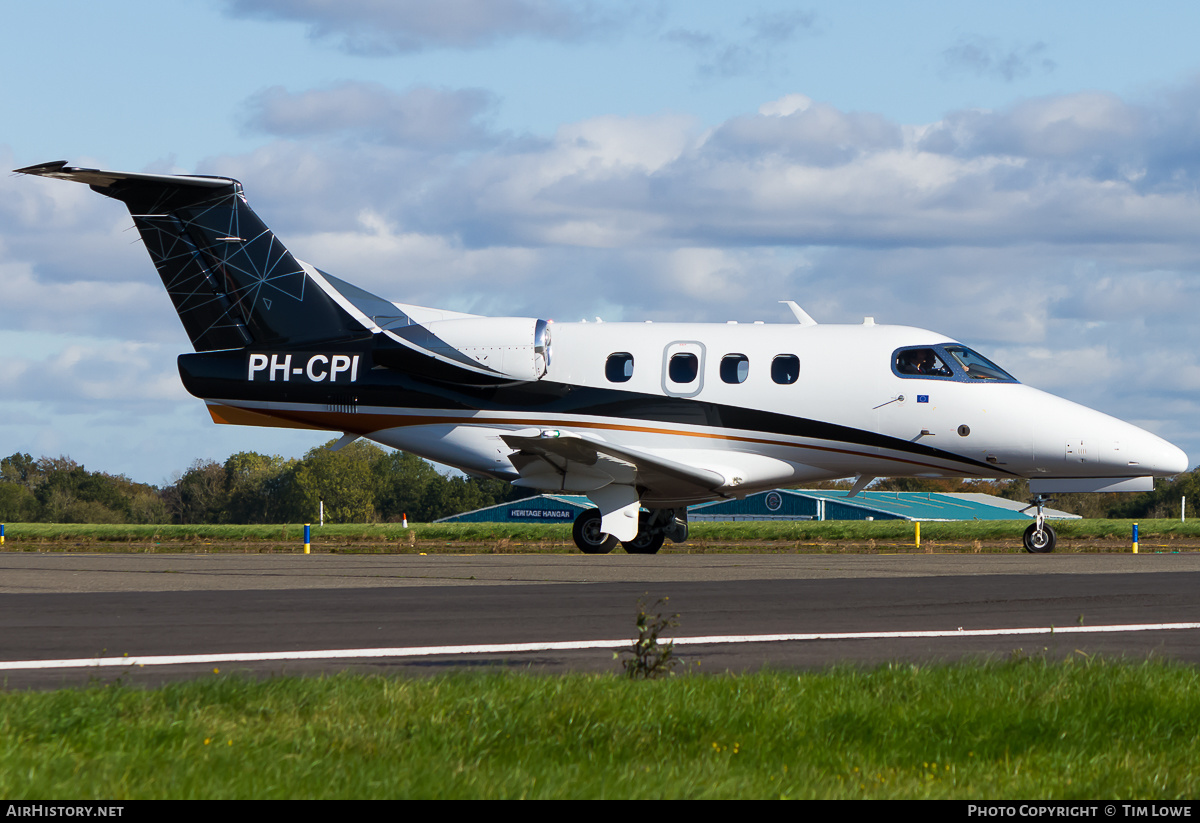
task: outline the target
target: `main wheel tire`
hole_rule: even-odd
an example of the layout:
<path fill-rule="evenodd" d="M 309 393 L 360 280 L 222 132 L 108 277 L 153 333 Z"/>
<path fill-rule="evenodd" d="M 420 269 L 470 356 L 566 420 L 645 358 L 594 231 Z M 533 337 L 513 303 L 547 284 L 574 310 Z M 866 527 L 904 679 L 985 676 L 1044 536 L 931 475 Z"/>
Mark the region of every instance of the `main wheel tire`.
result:
<path fill-rule="evenodd" d="M 598 509 L 593 508 L 582 512 L 575 520 L 573 526 L 573 539 L 579 549 L 585 554 L 606 554 L 612 552 L 619 542 L 616 538 L 601 531 L 602 516 Z"/>
<path fill-rule="evenodd" d="M 664 544 L 665 538 L 662 532 L 651 534 L 641 530 L 638 535 L 631 541 L 621 543 L 628 554 L 656 554 Z"/>
<path fill-rule="evenodd" d="M 1050 526 L 1044 524 L 1040 533 L 1036 524 L 1032 524 L 1025 530 L 1023 538 L 1024 547 L 1028 553 L 1052 553 L 1056 544 L 1056 534 Z"/>

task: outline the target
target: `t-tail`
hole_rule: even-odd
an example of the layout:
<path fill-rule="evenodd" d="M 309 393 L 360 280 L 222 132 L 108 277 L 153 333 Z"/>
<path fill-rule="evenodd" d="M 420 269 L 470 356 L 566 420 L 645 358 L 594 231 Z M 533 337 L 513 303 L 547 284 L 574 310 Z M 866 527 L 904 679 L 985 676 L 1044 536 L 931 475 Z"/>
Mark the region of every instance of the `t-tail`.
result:
<path fill-rule="evenodd" d="M 271 348 L 337 343 L 371 336 L 371 329 L 348 311 L 348 302 L 316 269 L 296 259 L 250 208 L 238 180 L 220 177 L 141 174 L 69 167 L 64 160 L 17 169 L 21 173 L 85 183 L 98 193 L 122 201 L 128 208 L 193 345 L 198 352 L 258 347 Z"/>

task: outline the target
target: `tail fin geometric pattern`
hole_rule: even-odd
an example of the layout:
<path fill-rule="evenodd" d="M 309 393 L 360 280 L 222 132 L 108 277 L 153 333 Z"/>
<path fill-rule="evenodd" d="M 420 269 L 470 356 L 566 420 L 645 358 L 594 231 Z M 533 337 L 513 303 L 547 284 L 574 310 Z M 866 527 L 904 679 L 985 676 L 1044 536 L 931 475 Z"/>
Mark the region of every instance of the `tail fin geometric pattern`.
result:
<path fill-rule="evenodd" d="M 90 184 L 95 191 L 125 202 L 196 351 L 242 348 L 252 344 L 263 347 L 302 347 L 307 343 L 326 343 L 368 336 L 369 332 L 316 284 L 301 265 L 248 206 L 240 183 L 233 179 L 123 173 L 65 167 L 65 163 L 49 163 L 18 171 Z"/>

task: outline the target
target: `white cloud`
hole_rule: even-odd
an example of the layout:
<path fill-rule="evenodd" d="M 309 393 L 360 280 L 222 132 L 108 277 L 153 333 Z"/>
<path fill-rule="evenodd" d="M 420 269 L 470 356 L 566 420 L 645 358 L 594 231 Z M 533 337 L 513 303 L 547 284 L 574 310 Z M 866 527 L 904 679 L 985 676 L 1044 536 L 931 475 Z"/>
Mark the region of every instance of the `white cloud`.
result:
<path fill-rule="evenodd" d="M 766 116 L 787 116 L 808 109 L 813 103 L 812 99 L 803 94 L 791 93 L 777 100 L 762 104 L 758 110 L 759 114 Z"/>
<path fill-rule="evenodd" d="M 1110 96 L 1071 95 L 1028 102 L 1003 113 L 963 112 L 922 128 L 903 127 L 875 114 L 846 113 L 796 94 L 763 104 L 759 113 L 732 118 L 703 134 L 690 116 L 600 117 L 563 125 L 550 141 L 510 136 L 461 152 L 474 138 L 476 104 L 447 91 L 433 95 L 451 111 L 449 128 L 434 122 L 429 134 L 411 138 L 424 148 L 420 154 L 374 142 L 412 102 L 412 93 L 356 86 L 372 104 L 350 101 L 337 128 L 348 140 L 331 144 L 313 125 L 340 104 L 331 90 L 297 94 L 270 92 L 273 123 L 295 139 L 267 145 L 248 156 L 214 159 L 211 171 L 243 178 L 255 202 L 281 206 L 309 229 L 348 226 L 364 206 L 406 231 L 454 236 L 468 247 L 542 245 L 608 246 L 748 244 L 779 245 L 991 246 L 1034 241 L 1053 244 L 1147 242 L 1188 236 L 1200 217 L 1200 200 L 1173 175 L 1168 184 L 1155 184 L 1144 172 L 1164 138 L 1142 125 L 1155 118 Z M 1133 176 L 1100 175 L 1098 167 L 1144 170 Z M 440 141 L 432 135 L 461 136 Z"/>
<path fill-rule="evenodd" d="M 493 289 L 500 283 L 509 288 L 529 287 L 530 274 L 536 267 L 537 253 L 532 249 L 509 248 L 465 249 L 450 238 L 413 232 L 400 232 L 378 215 L 368 210 L 359 213 L 357 230 L 352 231 L 322 232 L 294 237 L 290 241 L 293 248 L 300 249 L 317 265 L 386 299 L 402 302 L 439 305 L 458 310 L 473 311 L 471 301 L 458 299 L 453 295 L 465 293 L 470 296 Z"/>
<path fill-rule="evenodd" d="M 8 367 L 15 371 L 8 384 L 7 399 L 42 402 L 55 405 L 57 411 L 83 411 L 90 401 L 103 401 L 107 408 L 143 407 L 147 404 L 171 404 L 184 400 L 189 396 L 180 384 L 175 364 L 176 346 L 126 341 L 95 340 L 67 345 L 45 357 L 11 358 Z"/>

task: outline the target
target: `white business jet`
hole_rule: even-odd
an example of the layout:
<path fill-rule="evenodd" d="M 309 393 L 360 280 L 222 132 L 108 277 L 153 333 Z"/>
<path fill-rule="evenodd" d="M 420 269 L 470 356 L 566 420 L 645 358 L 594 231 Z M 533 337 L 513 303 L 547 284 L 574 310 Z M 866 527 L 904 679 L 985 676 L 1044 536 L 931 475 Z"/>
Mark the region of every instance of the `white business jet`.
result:
<path fill-rule="evenodd" d="M 1019 383 L 1000 367 L 961 343 L 930 331 L 896 325 L 820 325 L 795 303 L 786 302 L 796 321 L 788 324 L 554 323 L 535 318 L 485 317 L 384 300 L 294 258 L 249 207 L 239 181 L 221 177 L 153 175 L 75 168 L 55 162 L 19 169 L 21 173 L 80 182 L 126 204 L 196 350 L 178 357 L 182 381 L 220 423 L 318 429 L 344 433 L 339 446 L 362 437 L 476 474 L 499 478 L 530 489 L 585 494 L 595 505 L 574 522 L 574 542 L 586 553 L 608 553 L 620 542 L 631 553 L 656 553 L 665 541 L 687 539 L 687 505 L 821 480 L 855 477 L 852 496 L 880 476 L 1028 478 L 1038 515 L 1023 539 L 1029 552 L 1052 552 L 1056 537 L 1041 515 L 1048 493 L 1150 490 L 1154 477 L 1186 472 L 1188 458 L 1179 448 L 1138 427 Z"/>

